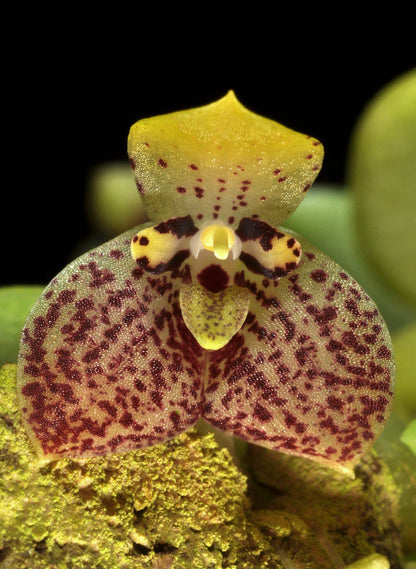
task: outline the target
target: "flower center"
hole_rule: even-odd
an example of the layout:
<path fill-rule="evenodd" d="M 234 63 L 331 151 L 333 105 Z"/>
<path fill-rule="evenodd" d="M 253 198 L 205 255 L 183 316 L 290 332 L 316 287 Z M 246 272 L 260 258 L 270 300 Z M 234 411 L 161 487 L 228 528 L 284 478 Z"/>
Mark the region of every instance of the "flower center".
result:
<path fill-rule="evenodd" d="M 223 225 L 210 225 L 197 232 L 191 239 L 191 251 L 194 257 L 198 258 L 199 253 L 203 249 L 213 252 L 216 258 L 220 260 L 226 260 L 231 250 L 232 259 L 236 259 L 240 254 L 242 245 L 240 240 L 231 228 Z"/>

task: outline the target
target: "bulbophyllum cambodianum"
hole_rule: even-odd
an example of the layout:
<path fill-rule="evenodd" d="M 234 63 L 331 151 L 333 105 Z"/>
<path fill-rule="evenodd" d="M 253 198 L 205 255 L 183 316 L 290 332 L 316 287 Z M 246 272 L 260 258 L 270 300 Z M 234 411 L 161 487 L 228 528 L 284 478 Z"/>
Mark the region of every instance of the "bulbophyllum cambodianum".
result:
<path fill-rule="evenodd" d="M 65 456 L 89 457 L 162 443 L 195 424 L 199 418 L 241 439 L 278 451 L 313 459 L 350 476 L 361 455 L 371 447 L 387 419 L 393 394 L 394 365 L 389 333 L 372 299 L 340 266 L 300 236 L 280 226 L 299 205 L 322 166 L 323 148 L 318 141 L 249 111 L 230 92 L 220 100 L 203 107 L 141 120 L 131 127 L 127 149 L 137 186 L 151 222 L 125 233 L 76 259 L 52 280 L 35 305 L 23 330 L 18 368 L 18 390 L 23 417 L 29 435 L 40 455 L 52 459 Z"/>

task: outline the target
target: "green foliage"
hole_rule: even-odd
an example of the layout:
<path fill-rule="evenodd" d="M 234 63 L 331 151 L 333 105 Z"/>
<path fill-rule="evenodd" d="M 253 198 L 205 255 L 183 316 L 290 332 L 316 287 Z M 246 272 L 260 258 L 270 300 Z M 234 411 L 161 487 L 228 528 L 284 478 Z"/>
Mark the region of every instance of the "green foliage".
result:
<path fill-rule="evenodd" d="M 395 399 L 393 405 L 394 411 L 406 422 L 416 417 L 416 370 L 415 361 L 416 339 L 416 323 L 405 326 L 393 333 L 392 338 L 396 362 L 397 374 Z"/>
<path fill-rule="evenodd" d="M 15 362 L 17 358 L 20 337 L 22 328 L 32 306 L 42 291 L 44 287 L 40 285 L 15 285 L 0 287 L 0 365 L 6 362 Z"/>
<path fill-rule="evenodd" d="M 403 432 L 400 438 L 401 442 L 407 446 L 416 456 L 416 419 L 409 423 Z"/>
<path fill-rule="evenodd" d="M 109 238 L 113 237 L 129 229 L 146 221 L 147 217 L 137 190 L 132 172 L 127 162 L 114 162 L 100 165 L 91 170 L 87 183 L 86 194 L 86 208 L 89 220 L 93 229 Z"/>
<path fill-rule="evenodd" d="M 374 266 L 382 277 L 391 287 L 416 305 L 416 225 L 415 221 L 416 201 L 416 162 L 415 158 L 416 138 L 416 68 L 390 83 L 370 101 L 357 123 L 351 140 L 347 174 L 347 184 L 353 192 L 357 219 L 357 229 L 361 245 L 368 261 Z"/>

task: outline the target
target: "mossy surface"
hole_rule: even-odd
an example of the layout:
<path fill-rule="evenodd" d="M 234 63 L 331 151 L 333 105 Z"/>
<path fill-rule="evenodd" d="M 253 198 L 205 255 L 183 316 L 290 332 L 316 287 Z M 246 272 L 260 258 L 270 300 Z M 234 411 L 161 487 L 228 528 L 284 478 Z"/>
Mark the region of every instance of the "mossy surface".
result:
<path fill-rule="evenodd" d="M 219 448 L 212 434 L 203 435 L 191 430 L 162 445 L 127 453 L 91 459 L 43 462 L 34 455 L 21 424 L 15 391 L 15 365 L 6 364 L 0 374 L 0 568 L 27 569 L 169 569 L 208 568 L 247 569 L 262 568 L 332 569 L 334 559 L 340 556 L 346 564 L 377 552 L 389 558 L 392 568 L 399 568 L 399 549 L 396 522 L 396 491 L 388 474 L 378 460 L 370 456 L 359 466 L 357 479 L 353 481 L 307 461 L 251 447 L 248 455 L 250 467 L 244 475 L 235 466 L 227 450 Z"/>
<path fill-rule="evenodd" d="M 251 467 L 251 478 L 263 491 L 267 488 L 266 501 L 270 509 L 283 511 L 289 516 L 296 516 L 301 522 L 299 540 L 288 544 L 288 552 L 296 561 L 301 550 L 303 562 L 307 553 L 310 564 L 319 559 L 319 567 L 333 569 L 336 558 L 347 564 L 377 552 L 389 558 L 392 567 L 401 567 L 400 560 L 401 554 L 399 508 L 399 492 L 387 467 L 374 452 L 366 454 L 355 470 L 356 476 L 355 480 L 347 480 L 342 475 L 333 472 L 320 465 L 297 458 L 272 452 L 260 447 L 251 446 L 249 450 L 249 460 Z"/>

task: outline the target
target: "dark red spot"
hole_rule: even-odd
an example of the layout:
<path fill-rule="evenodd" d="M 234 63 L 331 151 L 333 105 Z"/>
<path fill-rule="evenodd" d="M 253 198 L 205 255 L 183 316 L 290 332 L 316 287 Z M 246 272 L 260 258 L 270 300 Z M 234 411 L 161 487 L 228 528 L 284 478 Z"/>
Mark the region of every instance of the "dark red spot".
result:
<path fill-rule="evenodd" d="M 327 278 L 327 274 L 324 270 L 318 269 L 316 269 L 310 273 L 310 275 L 313 280 L 318 283 L 322 283 L 326 282 Z"/>
<path fill-rule="evenodd" d="M 117 413 L 117 407 L 110 403 L 111 402 L 104 400 L 106 401 L 99 401 L 97 405 L 99 407 L 108 413 L 110 416 L 115 417 Z"/>
<path fill-rule="evenodd" d="M 122 251 L 118 250 L 111 250 L 109 254 L 112 258 L 117 259 L 117 260 L 122 258 L 124 257 L 124 253 Z"/>
<path fill-rule="evenodd" d="M 280 320 L 286 329 L 286 332 L 285 337 L 286 341 L 289 341 L 293 339 L 295 335 L 296 326 L 295 325 L 284 312 L 279 312 L 278 315 L 279 320 Z"/>
<path fill-rule="evenodd" d="M 99 288 L 104 285 L 114 281 L 115 277 L 111 271 L 107 269 L 100 269 L 97 263 L 92 261 L 87 266 L 83 265 L 80 265 L 80 269 L 84 269 L 86 268 L 90 271 L 92 279 L 88 285 L 92 288 Z"/>
<path fill-rule="evenodd" d="M 375 334 L 364 334 L 363 336 L 365 341 L 369 344 L 373 344 L 375 343 L 377 339 L 377 335 Z"/>
<path fill-rule="evenodd" d="M 178 193 L 186 193 L 186 188 L 181 186 L 180 186 L 176 188 Z"/>
<path fill-rule="evenodd" d="M 299 365 L 303 366 L 304 365 L 308 362 L 309 358 L 307 349 L 302 347 L 295 351 L 295 356 L 299 364 Z"/>
<path fill-rule="evenodd" d="M 137 179 L 135 180 L 136 186 L 138 190 L 141 195 L 145 195 L 145 191 L 143 186 L 141 182 Z"/>
<path fill-rule="evenodd" d="M 282 277 L 286 276 L 290 268 L 288 267 L 289 263 L 286 266 L 286 270 L 280 267 L 276 267 L 273 269 L 269 269 L 263 266 L 258 260 L 258 259 L 248 253 L 242 251 L 240 255 L 240 259 L 246 266 L 249 270 L 256 274 L 261 274 L 268 279 L 275 280 Z"/>
<path fill-rule="evenodd" d="M 87 351 L 82 358 L 82 361 L 86 363 L 90 363 L 98 359 L 100 355 L 101 349 L 100 351 L 100 347 L 96 347 L 92 349 Z"/>
<path fill-rule="evenodd" d="M 198 282 L 208 290 L 215 293 L 219 292 L 223 290 L 228 286 L 229 278 L 228 274 L 224 271 L 220 265 L 212 264 L 203 269 L 197 276 Z"/>
<path fill-rule="evenodd" d="M 347 298 L 344 304 L 345 308 L 355 316 L 357 317 L 360 316 L 360 312 L 359 312 L 357 304 L 355 300 L 350 298 L 348 300 Z"/>
<path fill-rule="evenodd" d="M 194 190 L 196 194 L 196 197 L 200 199 L 202 198 L 204 193 L 204 189 L 200 187 L 195 187 Z"/>
<path fill-rule="evenodd" d="M 189 167 L 193 170 L 198 170 L 198 167 L 194 164 L 190 164 Z"/>
<path fill-rule="evenodd" d="M 264 251 L 268 251 L 272 249 L 273 245 L 271 241 L 275 238 L 280 238 L 284 236 L 284 234 L 280 232 L 265 222 L 246 217 L 241 219 L 238 228 L 236 229 L 236 233 L 243 242 L 250 240 L 259 240 L 260 244 Z"/>
<path fill-rule="evenodd" d="M 175 235 L 179 239 L 183 237 L 189 237 L 195 234 L 198 230 L 194 225 L 191 215 L 186 215 L 188 216 L 173 218 L 161 223 L 154 227 L 154 230 L 162 234 L 171 233 Z"/>
<path fill-rule="evenodd" d="M 181 421 L 179 412 L 175 411 L 172 411 L 169 416 L 170 419 L 174 425 L 175 429 L 178 430 L 179 430 L 181 425 Z"/>
<path fill-rule="evenodd" d="M 119 421 L 120 424 L 127 428 L 127 427 L 131 426 L 134 422 L 132 415 L 129 412 L 125 411 Z"/>
<path fill-rule="evenodd" d="M 316 323 L 320 325 L 324 325 L 333 320 L 337 318 L 337 312 L 336 307 L 331 306 L 325 307 L 320 310 L 315 306 L 309 304 L 306 308 L 307 312 L 313 316 Z"/>
<path fill-rule="evenodd" d="M 139 244 L 143 246 L 145 246 L 149 244 L 149 239 L 147 237 L 143 236 L 141 238 L 140 236 Z"/>
<path fill-rule="evenodd" d="M 257 419 L 262 422 L 266 422 L 271 420 L 273 416 L 272 415 L 266 408 L 258 403 L 255 406 L 253 413 L 253 418 Z"/>
<path fill-rule="evenodd" d="M 326 401 L 330 409 L 332 409 L 340 411 L 342 410 L 344 404 L 343 401 L 335 396 L 331 395 L 332 396 L 327 397 Z"/>
<path fill-rule="evenodd" d="M 391 351 L 387 348 L 388 347 L 384 345 L 378 350 L 377 355 L 377 356 L 381 358 L 385 358 L 389 359 L 391 356 Z"/>
<path fill-rule="evenodd" d="M 142 392 L 146 391 L 146 386 L 143 381 L 139 380 L 141 379 L 137 379 L 134 381 L 134 385 L 136 389 L 140 392 Z"/>
<path fill-rule="evenodd" d="M 74 301 L 76 295 L 76 291 L 74 290 L 64 290 L 58 295 L 57 302 L 62 305 L 63 305 L 67 304 Z"/>
<path fill-rule="evenodd" d="M 167 162 L 161 158 L 160 158 L 158 162 L 158 163 L 161 167 L 166 168 L 167 166 Z"/>

